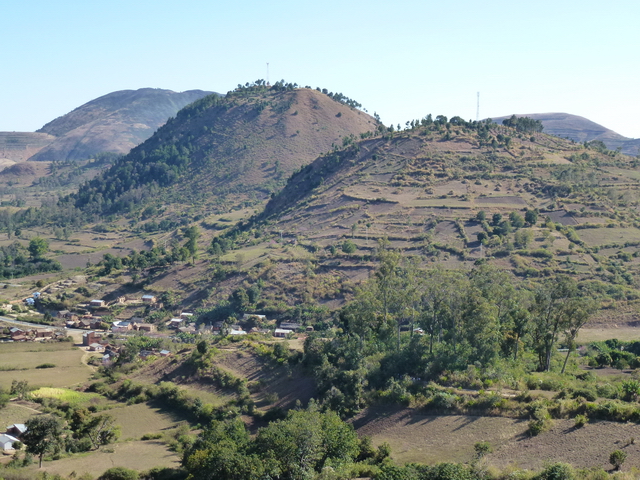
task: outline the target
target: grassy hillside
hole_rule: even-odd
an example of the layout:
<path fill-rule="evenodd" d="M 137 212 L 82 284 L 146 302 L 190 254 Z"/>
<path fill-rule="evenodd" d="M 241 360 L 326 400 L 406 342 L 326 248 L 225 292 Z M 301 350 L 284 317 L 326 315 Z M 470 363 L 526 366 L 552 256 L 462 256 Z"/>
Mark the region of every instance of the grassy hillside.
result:
<path fill-rule="evenodd" d="M 378 125 L 372 117 L 319 91 L 295 88 L 291 85 L 278 84 L 271 87 L 259 83 L 239 88 L 223 97 L 209 96 L 182 110 L 150 139 L 138 147 L 103 174 L 80 189 L 75 202 L 76 206 L 90 212 L 105 213 L 121 213 L 135 210 L 142 203 L 213 203 L 226 208 L 243 203 L 255 204 L 279 189 L 293 170 L 312 161 L 320 154 L 343 142 L 344 138 L 374 131 Z"/>

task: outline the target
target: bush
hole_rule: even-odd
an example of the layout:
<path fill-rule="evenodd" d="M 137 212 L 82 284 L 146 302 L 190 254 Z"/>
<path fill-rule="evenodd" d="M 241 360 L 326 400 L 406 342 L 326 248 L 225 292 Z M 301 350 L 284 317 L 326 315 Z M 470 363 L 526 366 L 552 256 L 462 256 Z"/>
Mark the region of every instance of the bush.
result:
<path fill-rule="evenodd" d="M 35 367 L 36 369 L 40 369 L 55 368 L 56 366 L 55 364 L 51 363 L 43 363 L 45 364 L 41 364 Z"/>
<path fill-rule="evenodd" d="M 557 463 L 548 466 L 543 470 L 539 476 L 539 480 L 573 480 L 575 477 L 575 473 L 573 469 L 570 465 L 562 463 Z"/>
<path fill-rule="evenodd" d="M 477 458 L 479 459 L 492 452 L 494 450 L 489 442 L 484 441 L 482 442 L 477 442 L 474 446 L 475 453 Z"/>
<path fill-rule="evenodd" d="M 588 421 L 588 417 L 584 415 L 579 414 L 578 416 L 577 414 L 574 420 L 575 420 L 575 427 L 578 428 L 582 428 Z"/>
<path fill-rule="evenodd" d="M 133 470 L 122 467 L 112 467 L 104 472 L 97 480 L 138 480 L 139 476 L 137 472 Z"/>
<path fill-rule="evenodd" d="M 626 459 L 627 457 L 627 453 L 621 450 L 614 450 L 610 455 L 609 459 L 609 463 L 618 471 Z"/>

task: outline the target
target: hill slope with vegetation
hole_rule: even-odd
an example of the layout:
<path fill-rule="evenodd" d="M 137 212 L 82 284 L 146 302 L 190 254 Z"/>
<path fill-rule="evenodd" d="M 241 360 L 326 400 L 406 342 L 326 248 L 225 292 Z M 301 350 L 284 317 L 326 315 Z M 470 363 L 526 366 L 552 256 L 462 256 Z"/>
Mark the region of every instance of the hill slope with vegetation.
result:
<path fill-rule="evenodd" d="M 338 94 L 331 94 L 280 82 L 270 88 L 260 81 L 254 84 L 242 86 L 223 97 L 211 95 L 183 109 L 151 138 L 116 163 L 108 170 L 81 188 L 75 200 L 76 207 L 99 213 L 122 213 L 131 211 L 148 201 L 160 204 L 170 202 L 187 203 L 210 202 L 224 208 L 241 204 L 255 204 L 279 189 L 293 170 L 307 164 L 336 144 L 342 144 L 344 138 L 364 134 L 377 128 L 377 121 L 354 107 L 356 103 Z"/>
<path fill-rule="evenodd" d="M 52 161 L 85 160 L 98 153 L 104 152 L 125 153 L 148 138 L 162 125 L 179 110 L 188 104 L 212 93 L 199 90 L 184 91 L 180 93 L 162 89 L 144 88 L 136 90 L 126 90 L 113 92 L 93 100 L 58 118 L 44 125 L 37 133 L 50 135 L 56 138 L 30 158 L 37 161 Z"/>

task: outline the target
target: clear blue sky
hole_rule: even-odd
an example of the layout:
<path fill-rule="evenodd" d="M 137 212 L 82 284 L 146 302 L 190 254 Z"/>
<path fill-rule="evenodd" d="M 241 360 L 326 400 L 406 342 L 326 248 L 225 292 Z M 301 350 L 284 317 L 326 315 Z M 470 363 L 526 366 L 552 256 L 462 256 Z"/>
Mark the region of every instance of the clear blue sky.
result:
<path fill-rule="evenodd" d="M 635 0 L 596 1 L 590 0 L 539 0 L 535 2 L 459 0 L 339 1 L 227 1 L 104 0 L 84 1 L 0 0 L 1 21 L 0 131 L 32 131 L 92 99 L 117 90 L 153 87 L 175 90 L 202 89 L 224 93 L 239 84 L 266 77 L 266 63 L 270 62 L 270 81 L 280 80 L 338 91 L 360 102 L 370 113 L 377 112 L 385 124 L 397 124 L 432 113 L 476 119 L 476 92 L 480 92 L 480 116 L 485 117 L 521 113 L 565 112 L 583 116 L 629 137 L 640 138 L 640 36 L 639 31 L 640 3 Z"/>

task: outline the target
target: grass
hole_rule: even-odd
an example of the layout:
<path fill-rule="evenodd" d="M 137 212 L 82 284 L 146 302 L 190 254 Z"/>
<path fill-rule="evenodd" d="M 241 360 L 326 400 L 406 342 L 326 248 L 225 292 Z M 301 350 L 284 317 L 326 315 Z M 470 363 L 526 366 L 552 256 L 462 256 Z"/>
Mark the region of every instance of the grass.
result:
<path fill-rule="evenodd" d="M 602 341 L 610 339 L 623 339 L 626 341 L 631 341 L 640 340 L 640 328 L 627 326 L 623 326 L 618 328 L 599 328 L 595 327 L 591 328 L 582 328 L 579 333 L 577 340 L 580 344 L 585 344 L 596 341 Z"/>
<path fill-rule="evenodd" d="M 26 370 L 14 371 L 10 370 L 0 371 L 0 387 L 8 388 L 14 379 L 28 381 L 31 386 L 42 386 L 61 387 L 73 385 L 87 380 L 92 371 L 80 361 L 84 352 L 66 342 L 54 343 L 35 343 L 27 342 L 23 343 L 3 344 L 0 348 L 0 369 L 17 367 Z M 57 365 L 53 368 L 39 369 L 35 368 L 45 363 L 51 363 Z"/>
<path fill-rule="evenodd" d="M 169 451 L 165 444 L 156 440 L 150 441 L 133 441 L 114 444 L 103 448 L 99 451 L 88 454 L 80 454 L 54 461 L 43 463 L 43 470 L 50 474 L 58 474 L 67 477 L 74 471 L 79 476 L 88 472 L 94 478 L 115 465 L 140 471 L 148 470 L 154 467 L 179 467 L 180 459 L 176 453 Z M 34 471 L 38 470 L 37 462 L 28 468 Z"/>
<path fill-rule="evenodd" d="M 370 435 L 375 446 L 387 442 L 391 447 L 393 460 L 401 464 L 415 462 L 431 464 L 441 462 L 468 462 L 473 459 L 475 442 L 488 441 L 495 449 L 527 431 L 527 421 L 500 417 L 483 417 L 454 415 L 446 416 L 435 416 L 421 415 L 409 410 L 402 410 L 398 413 L 389 415 L 385 413 L 373 418 L 357 430 L 360 435 Z"/>
<path fill-rule="evenodd" d="M 4 428 L 15 423 L 24 423 L 32 416 L 38 414 L 31 409 L 15 403 L 10 403 L 5 407 L 0 410 L 0 428 Z"/>
<path fill-rule="evenodd" d="M 596 246 L 615 243 L 622 244 L 626 242 L 640 242 L 640 230 L 635 228 L 598 228 L 596 229 L 588 229 L 580 230 L 577 232 L 580 239 L 590 246 Z"/>
<path fill-rule="evenodd" d="M 143 403 L 110 409 L 107 413 L 115 418 L 116 424 L 121 427 L 121 439 L 138 438 L 147 433 L 159 433 L 177 426 L 181 419 L 163 410 L 162 410 Z"/>

